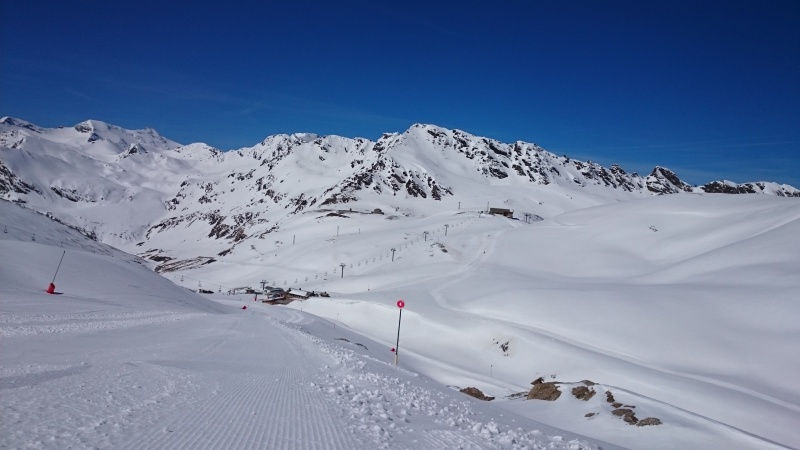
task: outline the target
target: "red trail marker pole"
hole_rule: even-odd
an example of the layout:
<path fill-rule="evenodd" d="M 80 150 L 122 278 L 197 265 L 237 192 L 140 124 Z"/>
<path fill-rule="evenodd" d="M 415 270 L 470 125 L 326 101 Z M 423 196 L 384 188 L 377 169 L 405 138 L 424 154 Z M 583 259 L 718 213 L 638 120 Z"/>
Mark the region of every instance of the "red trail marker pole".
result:
<path fill-rule="evenodd" d="M 399 315 L 397 335 L 396 344 L 394 351 L 394 365 L 397 366 L 399 357 L 399 343 L 400 331 L 402 316 L 402 310 L 405 305 L 404 301 L 402 299 L 397 301 L 397 305 L 399 309 Z"/>
<path fill-rule="evenodd" d="M 63 259 L 65 255 L 65 250 L 64 250 L 61 258 L 58 265 L 53 278 L 46 291 L 49 294 L 54 294 L 55 292 L 55 287 L 54 282 L 61 265 L 63 261 Z"/>

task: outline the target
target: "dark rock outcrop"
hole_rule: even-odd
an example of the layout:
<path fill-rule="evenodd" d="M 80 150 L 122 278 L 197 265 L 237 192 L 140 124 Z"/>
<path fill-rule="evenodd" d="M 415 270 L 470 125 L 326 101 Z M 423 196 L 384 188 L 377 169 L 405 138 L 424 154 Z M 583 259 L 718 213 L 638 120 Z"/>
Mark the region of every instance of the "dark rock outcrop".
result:
<path fill-rule="evenodd" d="M 678 178 L 678 177 L 675 173 L 668 169 L 660 167 L 656 167 L 646 179 L 647 189 L 651 192 L 659 195 L 680 193 L 681 192 L 692 192 L 692 187 Z"/>
<path fill-rule="evenodd" d="M 560 397 L 561 391 L 559 390 L 556 382 L 545 382 L 541 377 L 532 383 L 533 385 L 526 398 L 529 400 L 536 400 L 555 401 Z"/>
<path fill-rule="evenodd" d="M 622 417 L 625 422 L 632 425 L 636 425 L 638 421 L 633 410 L 629 408 L 619 408 L 612 411 L 612 414 L 615 416 Z"/>
<path fill-rule="evenodd" d="M 641 427 L 642 426 L 661 425 L 662 423 L 659 418 L 651 417 L 650 417 L 639 420 L 636 425 Z"/>
<path fill-rule="evenodd" d="M 572 394 L 578 399 L 585 401 L 587 401 L 593 397 L 596 393 L 596 391 L 586 386 L 578 386 L 572 389 Z"/>
<path fill-rule="evenodd" d="M 490 401 L 495 399 L 495 397 L 487 396 L 480 390 L 474 387 L 468 387 L 460 390 L 460 392 L 464 393 L 480 400 L 486 401 Z"/>

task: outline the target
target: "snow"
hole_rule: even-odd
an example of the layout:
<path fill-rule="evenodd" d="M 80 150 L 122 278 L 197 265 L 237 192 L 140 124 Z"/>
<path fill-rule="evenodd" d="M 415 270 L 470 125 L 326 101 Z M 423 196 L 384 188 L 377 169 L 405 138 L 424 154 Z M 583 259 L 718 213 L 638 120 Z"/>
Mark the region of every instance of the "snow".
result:
<path fill-rule="evenodd" d="M 470 149 L 514 152 L 511 146 L 424 124 L 381 139 L 393 171 L 408 172 L 424 186 L 428 176 L 455 192 L 439 201 L 365 189 L 350 203 L 292 209 L 288 197 L 321 198 L 320 189 L 346 192 L 337 182 L 358 174 L 352 167 L 377 161 L 376 142 L 302 134 L 271 137 L 251 148 L 222 153 L 199 143 L 181 147 L 151 131 L 132 132 L 95 121 L 87 123 L 105 140 L 87 144 L 88 135 L 73 128 L 46 130 L 0 121 L 0 158 L 14 173 L 43 192 L 4 194 L 24 206 L 0 200 L 0 402 L 0 447 L 17 448 L 624 448 L 800 448 L 800 386 L 800 310 L 795 299 L 800 286 L 800 205 L 797 198 L 759 194 L 735 195 L 688 193 L 659 196 L 610 188 L 583 176 L 577 167 L 530 144 L 521 143 L 563 173 L 544 186 L 515 178 L 486 179 L 480 162 L 450 151 L 463 138 Z M 253 295 L 224 295 L 231 287 L 260 287 L 262 280 L 274 287 L 330 293 L 280 307 L 253 301 Z M 521 399 L 537 378 L 560 383 L 561 397 L 553 402 Z M 634 427 L 613 415 L 607 392 L 641 418 L 656 417 L 662 425 Z M 215 262 L 157 275 L 153 255 L 180 261 L 214 257 Z M 482 214 L 488 204 L 545 218 L 531 223 Z M 241 240 L 211 237 L 212 224 L 235 225 L 235 220 L 247 222 Z M 98 235 L 98 243 L 31 210 L 44 212 Z M 578 400 L 570 391 L 590 379 L 597 394 L 588 401 Z M 404 299 L 397 368 L 393 365 L 398 321 L 397 299 Z M 485 403 L 457 391 L 473 386 L 496 399 Z M 253 184 L 270 176 L 275 198 L 265 197 Z M 64 254 L 55 282 L 59 296 L 43 293 Z M 57 196 L 50 186 L 74 190 L 77 202 Z M 148 150 L 119 159 L 134 142 Z M 211 289 L 215 294 L 198 296 L 198 288 Z M 203 219 L 217 213 L 220 223 Z"/>
<path fill-rule="evenodd" d="M 416 224 L 431 231 L 427 241 L 418 234 L 396 244 L 396 259 L 377 260 L 368 274 L 346 267 L 344 279 L 334 269 L 322 285 L 334 295 L 276 307 L 252 301 L 252 295 L 201 297 L 151 272 L 143 262 L 8 202 L 2 202 L 0 279 L 3 407 L 3 447 L 226 448 L 630 448 L 776 448 L 798 446 L 799 393 L 793 379 L 798 370 L 798 314 L 794 302 L 800 207 L 784 198 L 685 196 L 656 198 L 583 210 L 523 227 L 518 221 L 469 213 L 429 217 Z M 566 382 L 563 396 L 555 403 L 505 398 L 538 377 Z M 610 391 L 623 404 L 636 406 L 637 418 L 658 417 L 663 425 L 635 428 L 612 416 L 603 392 Z M 388 247 L 397 231 L 354 234 L 347 244 L 354 255 Z M 570 396 L 570 386 L 584 378 L 597 382 L 598 395 L 586 403 Z M 398 367 L 392 366 L 398 298 L 405 299 Z M 498 399 L 485 403 L 457 392 L 453 387 L 475 386 Z M 63 251 L 65 258 L 55 281 L 60 296 L 43 293 Z M 207 266 L 188 273 L 208 279 L 214 270 Z M 730 273 L 754 273 L 754 277 L 728 279 Z M 675 236 L 692 244 L 676 250 Z M 438 224 L 450 222 L 446 238 Z M 568 265 L 557 255 L 566 255 L 575 265 Z"/>
<path fill-rule="evenodd" d="M 217 296 L 212 301 L 174 285 L 113 250 L 80 238 L 73 232 L 8 202 L 0 202 L 6 229 L 0 247 L 4 256 L 0 264 L 0 332 L 3 356 L 0 372 L 3 405 L 1 447 L 6 448 L 316 448 L 323 449 L 422 448 L 547 448 L 584 449 L 597 448 L 598 443 L 483 404 L 406 369 L 392 366 L 380 345 L 353 332 L 301 311 L 249 302 L 249 297 Z M 60 256 L 62 246 L 47 245 L 67 238 L 65 260 L 55 282 L 67 292 L 51 296 L 36 288 L 38 280 L 49 281 L 53 258 Z M 38 241 L 27 241 L 27 233 L 36 230 Z"/>

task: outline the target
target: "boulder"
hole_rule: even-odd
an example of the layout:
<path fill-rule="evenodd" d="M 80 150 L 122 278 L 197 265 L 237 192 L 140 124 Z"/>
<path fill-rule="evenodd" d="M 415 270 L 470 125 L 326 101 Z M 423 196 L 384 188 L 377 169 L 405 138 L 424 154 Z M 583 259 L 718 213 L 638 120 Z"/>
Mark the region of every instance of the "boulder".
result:
<path fill-rule="evenodd" d="M 663 423 L 657 418 L 653 417 L 648 417 L 643 419 L 642 419 L 635 425 L 639 426 L 660 425 Z"/>
<path fill-rule="evenodd" d="M 477 388 L 473 387 L 466 387 L 468 388 L 461 389 L 460 392 L 464 393 L 471 396 L 481 400 L 488 401 L 494 400 L 495 397 L 486 396 L 482 391 Z"/>
<path fill-rule="evenodd" d="M 527 400 L 535 399 L 537 400 L 554 401 L 560 397 L 561 391 L 559 390 L 556 382 L 542 382 L 544 381 L 534 384 L 527 396 Z"/>
<path fill-rule="evenodd" d="M 612 411 L 612 414 L 619 417 L 622 417 L 624 421 L 631 425 L 637 424 L 638 420 L 635 415 L 632 409 L 626 408 L 619 408 Z"/>
<path fill-rule="evenodd" d="M 572 389 L 572 394 L 577 398 L 584 401 L 587 401 L 593 397 L 597 392 L 593 389 L 589 388 L 585 386 L 578 386 Z"/>

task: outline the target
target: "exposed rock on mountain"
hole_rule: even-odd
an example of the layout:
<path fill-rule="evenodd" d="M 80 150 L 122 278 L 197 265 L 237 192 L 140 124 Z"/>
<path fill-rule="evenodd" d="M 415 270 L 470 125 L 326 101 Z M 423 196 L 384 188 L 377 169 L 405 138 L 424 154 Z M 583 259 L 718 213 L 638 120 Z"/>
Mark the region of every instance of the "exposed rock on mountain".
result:
<path fill-rule="evenodd" d="M 545 382 L 541 377 L 531 383 L 533 386 L 526 396 L 526 400 L 536 400 L 555 401 L 561 396 L 561 392 L 558 388 L 558 382 Z"/>
<path fill-rule="evenodd" d="M 666 194 L 673 194 L 683 192 L 692 192 L 692 187 L 678 178 L 678 177 L 675 173 L 668 169 L 660 167 L 656 167 L 646 180 L 648 191 L 661 195 Z"/>
<path fill-rule="evenodd" d="M 41 194 L 34 185 L 24 182 L 18 177 L 0 160 L 0 194 L 7 194 L 11 192 L 18 194 L 27 194 L 33 191 Z"/>
<path fill-rule="evenodd" d="M 403 133 L 386 133 L 376 141 L 303 133 L 270 136 L 254 146 L 226 152 L 198 143 L 183 146 L 161 136 L 154 129 L 128 130 L 91 119 L 71 127 L 47 129 L 8 116 L 0 120 L 0 194 L 2 198 L 26 203 L 29 208 L 49 213 L 60 220 L 121 248 L 153 239 L 152 248 L 163 248 L 165 253 L 189 233 L 196 239 L 210 239 L 219 244 L 212 253 L 222 257 L 250 239 L 262 239 L 282 228 L 281 222 L 317 209 L 346 208 L 363 212 L 379 209 L 405 215 L 428 214 L 442 209 L 485 208 L 487 204 L 517 210 L 518 216 L 545 218 L 571 209 L 650 196 L 688 192 L 753 193 L 800 197 L 800 191 L 790 186 L 767 183 L 736 184 L 716 181 L 699 188 L 691 187 L 670 170 L 657 166 L 646 179 L 615 164 L 608 168 L 590 161 L 585 162 L 551 154 L 535 144 L 518 141 L 510 144 L 432 125 L 415 124 Z"/>
<path fill-rule="evenodd" d="M 702 186 L 703 191 L 707 193 L 740 194 L 760 194 L 764 193 L 788 197 L 800 197 L 800 190 L 795 189 L 790 186 L 782 185 L 776 185 L 773 183 L 750 183 L 738 184 L 727 181 L 715 181 Z"/>

